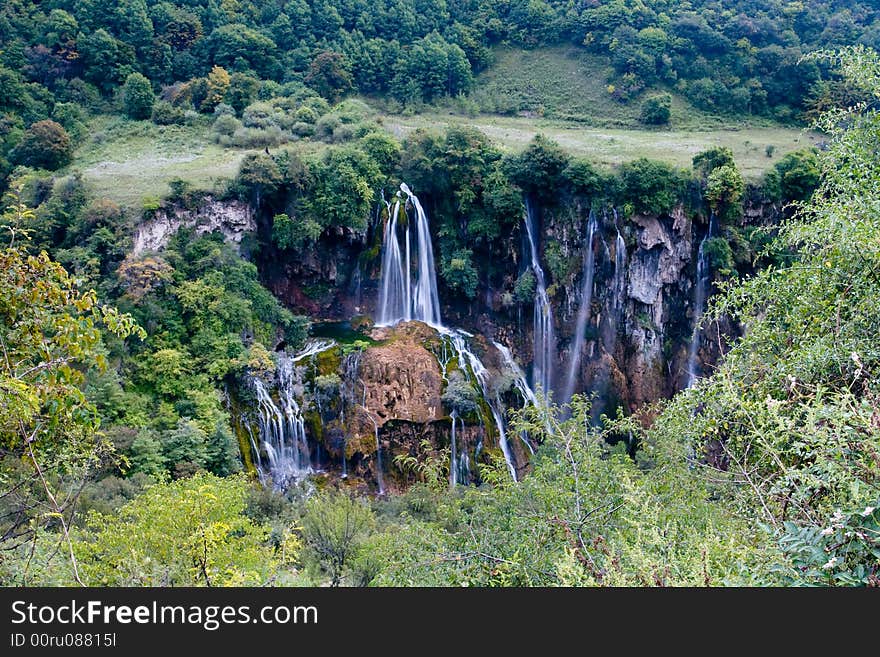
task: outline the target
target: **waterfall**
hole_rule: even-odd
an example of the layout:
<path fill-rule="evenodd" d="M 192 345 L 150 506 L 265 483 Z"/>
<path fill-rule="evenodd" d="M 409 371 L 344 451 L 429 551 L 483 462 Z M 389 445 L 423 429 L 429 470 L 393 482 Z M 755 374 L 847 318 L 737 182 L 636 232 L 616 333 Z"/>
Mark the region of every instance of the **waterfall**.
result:
<path fill-rule="evenodd" d="M 456 427 L 459 420 L 457 412 L 454 409 L 450 416 L 451 422 L 450 449 L 450 487 L 453 488 L 459 484 L 467 485 L 470 481 L 470 461 L 467 450 L 458 450 Z M 464 428 L 464 421 L 461 417 L 461 423 L 462 431 Z"/>
<path fill-rule="evenodd" d="M 545 396 L 549 395 L 552 389 L 552 372 L 555 355 L 555 346 L 553 314 L 547 293 L 544 273 L 541 267 L 538 254 L 538 246 L 535 235 L 537 228 L 534 224 L 535 220 L 533 210 L 528 198 L 525 199 L 526 213 L 524 220 L 530 249 L 531 266 L 536 279 L 536 287 L 534 303 L 533 348 L 534 353 L 533 364 L 533 387 L 540 387 L 541 391 Z"/>
<path fill-rule="evenodd" d="M 504 360 L 505 364 L 514 376 L 514 385 L 522 397 L 524 404 L 531 404 L 535 406 L 540 406 L 537 397 L 532 389 L 528 384 L 527 380 L 523 371 L 515 361 L 509 348 L 504 345 L 497 342 L 493 341 L 493 345 L 499 350 Z"/>
<path fill-rule="evenodd" d="M 612 308 L 618 318 L 623 309 L 626 291 L 626 243 L 619 230 L 615 220 L 615 227 L 617 230 L 615 245 L 615 266 L 612 287 Z"/>
<path fill-rule="evenodd" d="M 465 339 L 472 336 L 463 331 L 457 330 L 442 329 L 441 334 L 447 335 L 458 357 L 460 367 L 464 369 L 463 364 L 467 363 L 483 394 L 483 397 L 487 404 L 493 417 L 494 423 L 498 432 L 499 444 L 512 477 L 517 482 L 515 463 L 507 438 L 506 424 L 504 418 L 504 408 L 496 390 L 494 393 L 490 388 L 489 372 L 477 355 L 470 350 Z"/>
<path fill-rule="evenodd" d="M 376 476 L 379 495 L 385 495 L 385 489 L 382 459 L 378 425 L 372 415 L 364 405 L 364 408 L 371 420 L 374 426 L 374 432 L 376 447 L 377 471 Z"/>
<path fill-rule="evenodd" d="M 427 216 L 418 198 L 403 182 L 393 201 L 384 203 L 388 214 L 383 236 L 377 319 L 378 326 L 392 326 L 402 321 L 417 320 L 432 326 L 440 335 L 446 337 L 455 353 L 462 371 L 469 371 L 481 390 L 497 430 L 499 443 L 512 478 L 516 481 L 516 469 L 513 455 L 508 444 L 504 408 L 497 392 L 491 390 L 490 374 L 480 359 L 469 347 L 468 340 L 472 336 L 464 331 L 443 326 L 440 313 L 434 258 Z M 552 315 L 546 292 L 543 273 L 538 262 L 537 249 L 531 233 L 530 219 L 527 214 L 526 222 L 532 249 L 532 260 L 539 283 L 541 306 L 542 361 L 541 378 L 545 393 L 549 390 L 549 372 L 555 346 L 552 329 Z M 450 471 L 450 483 L 469 481 L 470 476 L 470 461 L 466 450 L 458 450 L 455 424 L 458 417 L 453 413 L 452 448 Z M 536 404 L 535 396 L 522 377 L 522 387 Z M 406 211 L 411 208 L 415 216 L 414 225 Z M 445 365 L 438 356 L 445 378 Z M 415 255 L 411 250 L 415 243 Z"/>
<path fill-rule="evenodd" d="M 397 233 L 397 225 L 400 213 L 400 197 L 399 192 L 393 204 L 386 203 L 388 210 L 388 216 L 384 229 L 380 281 L 380 292 L 377 323 L 382 324 L 390 324 L 402 317 L 408 319 L 409 305 L 404 301 L 408 298 L 403 269 L 403 260 Z"/>
<path fill-rule="evenodd" d="M 458 473 L 457 478 L 459 482 L 466 485 L 470 483 L 471 474 L 470 473 L 470 459 L 467 450 L 463 450 L 459 453 L 458 462 Z M 462 418 L 461 423 L 461 428 L 464 429 L 464 421 Z"/>
<path fill-rule="evenodd" d="M 502 356 L 506 366 L 513 376 L 514 380 L 514 386 L 517 390 L 522 398 L 524 407 L 530 404 L 536 407 L 541 407 L 536 395 L 528 383 L 526 377 L 522 369 L 515 361 L 509 348 L 497 342 L 493 341 L 493 345 L 498 349 Z M 533 455 L 534 450 L 529 440 L 526 432 L 522 432 L 520 436 L 522 440 Z M 544 424 L 549 435 L 551 432 L 549 420 Z"/>
<path fill-rule="evenodd" d="M 591 209 L 588 224 L 588 235 L 584 259 L 583 276 L 583 281 L 578 312 L 575 329 L 573 346 L 569 355 L 569 366 L 563 398 L 564 402 L 570 400 L 574 392 L 576 382 L 580 367 L 583 347 L 585 340 L 585 331 L 590 315 L 593 287 L 595 263 L 593 244 L 595 234 L 598 228 L 598 222 L 595 214 Z"/>
<path fill-rule="evenodd" d="M 309 357 L 316 355 L 334 347 L 337 343 L 333 340 L 329 339 L 309 339 L 306 343 L 302 350 L 293 356 L 290 360 L 291 364 L 296 363 Z"/>
<path fill-rule="evenodd" d="M 278 403 L 272 398 L 264 382 L 256 376 L 251 380 L 257 399 L 259 436 L 256 442 L 251 434 L 251 441 L 257 455 L 257 464 L 261 480 L 271 479 L 275 488 L 283 489 L 312 471 L 303 415 L 294 395 L 294 382 L 293 359 L 285 354 L 279 354 L 276 371 Z M 265 453 L 265 461 L 260 453 Z"/>
<path fill-rule="evenodd" d="M 457 456 L 456 429 L 457 413 L 454 409 L 450 415 L 451 423 L 450 450 L 450 486 L 454 488 L 458 483 L 458 461 Z"/>
<path fill-rule="evenodd" d="M 705 308 L 710 282 L 710 264 L 708 255 L 705 251 L 706 242 L 713 237 L 717 229 L 715 216 L 713 211 L 710 215 L 709 226 L 707 232 L 699 246 L 698 251 L 696 276 L 693 306 L 693 329 L 687 357 L 687 387 L 690 388 L 694 384 L 701 373 L 697 360 L 701 338 L 700 325 Z"/>
<path fill-rule="evenodd" d="M 401 321 L 418 320 L 433 326 L 441 326 L 435 267 L 428 218 L 418 198 L 403 182 L 392 203 L 385 202 L 388 213 L 383 236 L 377 321 L 378 326 L 391 326 Z M 412 244 L 413 223 L 405 212 L 410 206 L 415 214 L 415 241 L 416 261 L 413 261 Z M 401 231 L 404 239 L 404 249 L 400 244 Z M 413 266 L 416 273 L 416 280 L 413 286 Z M 401 208 L 404 216 L 401 223 Z"/>

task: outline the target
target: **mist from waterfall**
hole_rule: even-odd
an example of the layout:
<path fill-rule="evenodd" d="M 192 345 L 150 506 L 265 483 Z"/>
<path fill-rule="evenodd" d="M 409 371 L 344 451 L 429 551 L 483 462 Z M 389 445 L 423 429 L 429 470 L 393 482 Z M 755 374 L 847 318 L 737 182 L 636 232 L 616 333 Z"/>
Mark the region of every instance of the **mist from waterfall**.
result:
<path fill-rule="evenodd" d="M 546 289 L 546 281 L 539 259 L 538 250 L 536 218 L 530 201 L 526 198 L 525 203 L 526 211 L 524 219 L 530 250 L 531 267 L 536 280 L 536 287 L 534 301 L 533 338 L 533 387 L 540 387 L 542 393 L 547 397 L 552 391 L 553 371 L 556 354 L 556 345 L 554 333 L 554 323 L 552 309 Z"/>
<path fill-rule="evenodd" d="M 376 321 L 378 326 L 391 326 L 402 321 L 418 320 L 435 327 L 441 324 L 434 258 L 427 216 L 418 198 L 403 182 L 393 200 L 386 203 L 388 215 L 384 228 L 379 288 L 380 292 Z M 406 208 L 411 209 L 415 216 L 414 226 Z"/>
<path fill-rule="evenodd" d="M 711 275 L 709 258 L 705 248 L 707 241 L 713 237 L 717 230 L 717 223 L 714 212 L 710 213 L 709 226 L 706 234 L 700 244 L 698 250 L 697 264 L 693 306 L 693 329 L 687 357 L 687 388 L 691 388 L 702 373 L 698 363 L 698 354 L 701 341 L 701 334 L 700 325 L 705 309 L 710 283 Z"/>
<path fill-rule="evenodd" d="M 598 229 L 598 221 L 595 213 L 591 209 L 588 222 L 588 234 L 584 259 L 583 274 L 583 280 L 575 328 L 573 344 L 569 354 L 569 367 L 563 392 L 563 401 L 568 401 L 572 398 L 580 369 L 586 329 L 590 316 L 595 268 L 594 237 Z"/>

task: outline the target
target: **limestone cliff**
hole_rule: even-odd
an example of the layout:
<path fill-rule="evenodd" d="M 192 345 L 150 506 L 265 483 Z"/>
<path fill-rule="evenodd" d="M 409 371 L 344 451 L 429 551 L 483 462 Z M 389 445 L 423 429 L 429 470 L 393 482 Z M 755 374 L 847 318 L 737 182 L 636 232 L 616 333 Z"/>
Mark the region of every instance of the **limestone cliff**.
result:
<path fill-rule="evenodd" d="M 234 244 L 240 244 L 245 235 L 255 231 L 257 227 L 253 211 L 247 203 L 235 200 L 219 200 L 208 197 L 191 209 L 175 205 L 159 208 L 152 216 L 141 223 L 135 228 L 132 251 L 135 256 L 151 251 L 159 251 L 163 249 L 174 234 L 182 228 L 193 228 L 198 235 L 219 231 L 229 241 Z"/>

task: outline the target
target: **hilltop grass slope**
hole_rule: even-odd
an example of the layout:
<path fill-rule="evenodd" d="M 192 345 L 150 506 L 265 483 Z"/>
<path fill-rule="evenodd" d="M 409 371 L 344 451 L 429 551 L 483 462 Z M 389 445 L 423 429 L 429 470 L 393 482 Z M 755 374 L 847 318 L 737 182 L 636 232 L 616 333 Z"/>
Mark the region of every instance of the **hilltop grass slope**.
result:
<path fill-rule="evenodd" d="M 451 126 L 474 126 L 509 152 L 522 150 L 536 134 L 548 135 L 572 155 L 587 158 L 602 166 L 614 166 L 643 156 L 689 169 L 693 155 L 719 145 L 730 148 L 744 176 L 755 181 L 787 153 L 820 143 L 820 134 L 751 117 L 743 120 L 709 114 L 692 106 L 684 97 L 673 93 L 670 125 L 652 129 L 639 122 L 639 102 L 621 103 L 614 99 L 607 88 L 614 71 L 600 58 L 578 49 L 554 47 L 529 50 L 505 48 L 495 51 L 492 65 L 478 77 L 476 88 L 469 96 L 403 111 L 381 98 L 368 98 L 366 102 L 384 110 L 376 119 L 398 139 L 417 129 L 441 131 Z M 196 190 L 219 191 L 235 176 L 243 156 L 263 149 L 228 147 L 217 144 L 211 132 L 211 117 L 199 117 L 189 124 L 161 126 L 148 121 L 133 121 L 120 116 L 100 115 L 89 123 L 89 135 L 62 173 L 80 172 L 97 192 L 136 214 L 147 200 L 165 197 L 172 181 L 183 180 Z M 302 139 L 287 146 L 311 152 L 324 148 L 322 141 Z"/>

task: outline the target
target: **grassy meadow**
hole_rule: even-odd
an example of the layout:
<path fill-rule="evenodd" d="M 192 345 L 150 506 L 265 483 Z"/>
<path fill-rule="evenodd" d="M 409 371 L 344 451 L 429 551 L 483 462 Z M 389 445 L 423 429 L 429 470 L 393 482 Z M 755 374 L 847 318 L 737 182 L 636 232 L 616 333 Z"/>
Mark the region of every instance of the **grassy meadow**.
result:
<path fill-rule="evenodd" d="M 611 70 L 603 60 L 582 51 L 561 47 L 536 50 L 496 49 L 493 64 L 479 76 L 476 89 L 468 97 L 446 102 L 445 106 L 425 106 L 404 111 L 379 101 L 378 122 L 400 140 L 416 128 L 440 131 L 455 124 L 476 127 L 508 151 L 521 150 L 539 132 L 558 142 L 571 153 L 610 167 L 642 156 L 690 168 L 692 156 L 712 146 L 730 147 L 743 174 L 753 181 L 787 152 L 821 143 L 821 134 L 759 121 L 713 116 L 695 108 L 674 92 L 670 124 L 662 129 L 649 129 L 639 123 L 640 98 L 626 104 L 613 100 L 606 86 Z M 99 195 L 112 199 L 131 212 L 138 213 L 145 200 L 166 196 L 171 180 L 184 179 L 196 190 L 222 190 L 235 176 L 243 156 L 255 150 L 219 146 L 211 137 L 211 117 L 199 117 L 193 124 L 160 126 L 147 121 L 130 121 L 118 116 L 99 116 L 92 121 L 89 138 L 78 149 L 73 163 L 62 173 L 80 172 Z M 305 140 L 291 145 L 308 153 L 323 149 L 323 143 Z"/>

